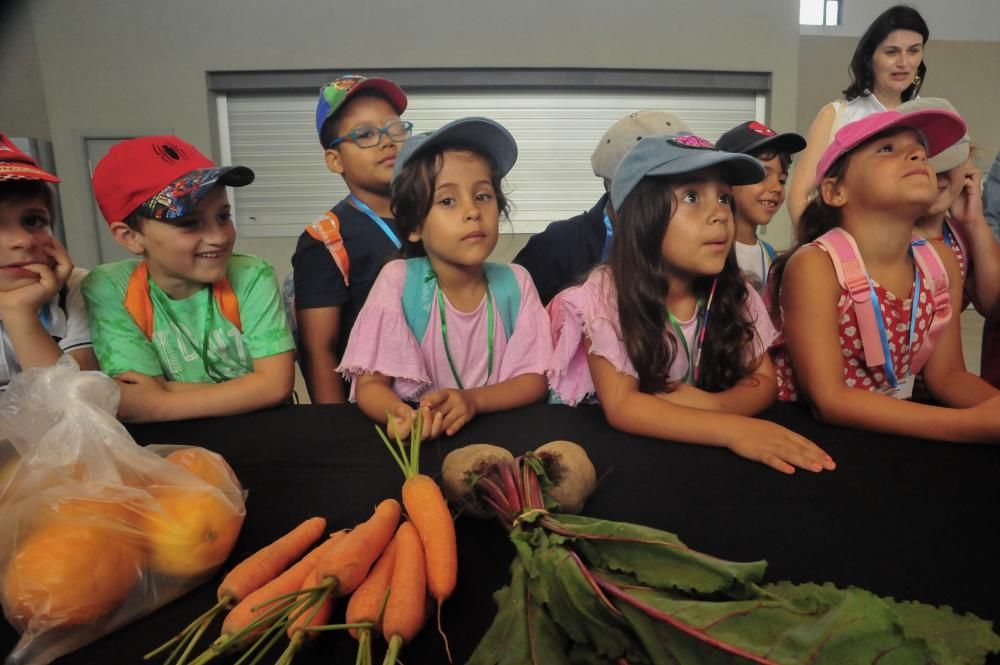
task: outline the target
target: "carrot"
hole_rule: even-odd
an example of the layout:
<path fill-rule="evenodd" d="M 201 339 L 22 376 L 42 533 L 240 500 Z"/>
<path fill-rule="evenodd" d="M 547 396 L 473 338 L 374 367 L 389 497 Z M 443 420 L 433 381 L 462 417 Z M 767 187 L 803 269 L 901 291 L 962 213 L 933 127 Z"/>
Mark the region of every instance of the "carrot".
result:
<path fill-rule="evenodd" d="M 218 614 L 240 602 L 247 596 L 274 579 L 305 552 L 322 534 L 326 527 L 326 519 L 315 517 L 305 521 L 290 532 L 250 556 L 231 570 L 224 578 L 217 591 L 217 603 L 173 638 L 145 656 L 147 660 L 174 645 L 174 649 L 167 659 L 168 664 L 179 656 L 178 662 L 182 663 Z"/>
<path fill-rule="evenodd" d="M 401 507 L 395 499 L 386 499 L 379 504 L 370 519 L 359 525 L 345 536 L 338 546 L 330 550 L 317 564 L 317 575 L 324 585 L 331 585 L 334 595 L 340 596 L 351 594 L 364 580 L 375 561 L 383 552 L 391 539 L 400 519 Z"/>
<path fill-rule="evenodd" d="M 457 581 L 457 543 L 453 519 L 440 488 L 434 480 L 419 472 L 420 437 L 421 425 L 419 411 L 416 423 L 412 426 L 409 452 L 397 436 L 395 449 L 378 427 L 378 432 L 401 468 L 406 479 L 402 488 L 402 499 L 408 515 L 420 537 L 426 555 L 426 579 L 428 588 L 437 605 L 437 627 L 444 641 L 448 658 L 451 663 L 450 647 L 441 623 L 441 608 L 444 602 L 454 591 Z"/>
<path fill-rule="evenodd" d="M 390 585 L 391 590 L 384 611 L 382 627 L 383 635 L 390 645 L 382 665 L 392 665 L 396 660 L 399 650 L 403 645 L 412 641 L 424 623 L 427 594 L 424 553 L 420 538 L 413 524 L 407 521 L 401 524 L 396 535 L 396 553 Z"/>
<path fill-rule="evenodd" d="M 234 603 L 239 601 L 276 577 L 295 561 L 302 557 L 311 545 L 321 537 L 326 527 L 326 520 L 321 517 L 314 517 L 304 521 L 294 529 L 274 542 L 258 551 L 233 568 L 223 580 L 217 591 L 217 597 L 220 602 Z"/>
<path fill-rule="evenodd" d="M 375 622 L 379 619 L 379 614 L 391 581 L 397 546 L 397 538 L 394 537 L 372 569 L 368 576 L 352 595 L 346 609 L 345 619 L 346 623 Z M 355 639 L 359 639 L 360 631 L 351 628 L 350 633 Z"/>
<path fill-rule="evenodd" d="M 297 609 L 286 630 L 290 642 L 275 664 L 282 665 L 290 664 L 303 642 L 311 634 L 303 628 L 321 626 L 327 623 L 332 613 L 334 598 L 329 590 L 311 592 L 317 596 L 315 604 L 308 604 L 301 608 Z M 321 580 L 317 577 L 317 572 L 314 567 L 302 584 L 301 591 L 307 592 L 320 586 Z"/>

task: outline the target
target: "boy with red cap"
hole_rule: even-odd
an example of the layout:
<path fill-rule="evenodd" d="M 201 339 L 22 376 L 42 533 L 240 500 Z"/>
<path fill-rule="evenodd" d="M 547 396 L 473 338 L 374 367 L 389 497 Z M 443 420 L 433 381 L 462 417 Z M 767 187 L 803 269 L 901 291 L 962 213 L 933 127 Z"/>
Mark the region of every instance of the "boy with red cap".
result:
<path fill-rule="evenodd" d="M 396 84 L 386 79 L 346 74 L 321 88 L 316 113 L 316 127 L 328 169 L 343 177 L 350 194 L 309 227 L 300 237 L 292 260 L 297 328 L 299 336 L 299 361 L 312 403 L 338 403 L 346 400 L 344 383 L 336 371 L 356 319 L 381 268 L 388 261 L 399 256 L 401 237 L 390 210 L 390 183 L 398 149 L 409 136 L 413 125 L 399 118 L 407 106 L 406 96 Z"/>
<path fill-rule="evenodd" d="M 4 134 L 0 133 L 0 390 L 4 390 L 12 377 L 23 369 L 52 365 L 65 353 L 69 355 L 84 369 L 97 369 L 97 363 L 92 350 L 85 306 L 80 291 L 80 283 L 87 271 L 75 268 L 67 252 L 52 233 L 54 195 L 48 183 L 58 183 L 59 178 L 41 169 L 35 161 L 15 146 Z"/>
<path fill-rule="evenodd" d="M 254 172 L 242 166 L 218 167 L 191 145 L 174 136 L 155 136 L 126 140 L 114 146 L 95 168 L 93 182 L 96 199 L 117 243 L 143 258 L 106 264 L 93 270 L 83 282 L 97 357 L 103 370 L 116 379 L 122 388 L 119 417 L 129 422 L 158 421 L 236 414 L 279 404 L 289 398 L 294 378 L 294 350 L 272 266 L 257 257 L 232 253 L 236 235 L 225 186 L 241 187 L 252 183 Z"/>

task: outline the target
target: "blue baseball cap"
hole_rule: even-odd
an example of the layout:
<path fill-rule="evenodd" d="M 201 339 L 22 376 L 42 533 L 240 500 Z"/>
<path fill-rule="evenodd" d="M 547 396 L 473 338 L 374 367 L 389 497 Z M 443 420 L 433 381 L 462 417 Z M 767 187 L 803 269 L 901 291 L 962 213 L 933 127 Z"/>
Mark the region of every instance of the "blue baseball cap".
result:
<path fill-rule="evenodd" d="M 393 180 L 397 178 L 406 162 L 416 155 L 440 146 L 457 145 L 477 149 L 490 156 L 496 164 L 501 177 L 506 176 L 516 162 L 518 151 L 515 140 L 508 130 L 495 121 L 482 117 L 468 117 L 449 122 L 436 131 L 422 133 L 410 137 L 401 147 L 394 164 L 392 176 Z"/>
<path fill-rule="evenodd" d="M 628 195 L 644 177 L 656 175 L 675 175 L 689 173 L 716 166 L 721 167 L 726 181 L 733 185 L 745 185 L 759 182 L 767 176 L 763 165 L 756 159 L 745 154 L 724 152 L 717 149 L 710 141 L 691 134 L 666 134 L 647 137 L 638 142 L 624 157 L 613 174 L 611 186 L 611 201 L 614 209 L 618 211 Z"/>

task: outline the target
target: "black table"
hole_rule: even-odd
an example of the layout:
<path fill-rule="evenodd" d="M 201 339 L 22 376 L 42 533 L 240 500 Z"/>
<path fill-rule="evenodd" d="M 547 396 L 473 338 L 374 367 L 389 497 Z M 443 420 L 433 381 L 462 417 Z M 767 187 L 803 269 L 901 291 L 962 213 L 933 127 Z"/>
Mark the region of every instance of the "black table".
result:
<path fill-rule="evenodd" d="M 543 405 L 478 418 L 455 437 L 424 445 L 422 470 L 434 475 L 449 450 L 472 442 L 497 442 L 518 454 L 553 439 L 573 439 L 588 448 L 601 480 L 584 513 L 671 530 L 694 548 L 731 560 L 768 559 L 768 580 L 811 581 L 860 586 L 880 594 L 948 606 L 1000 623 L 998 584 L 1000 556 L 1000 447 L 952 445 L 871 434 L 819 425 L 800 407 L 779 403 L 764 415 L 814 439 L 838 461 L 836 472 L 787 476 L 719 449 L 668 443 L 625 435 L 608 427 L 599 409 Z M 401 474 L 366 418 L 354 407 L 293 406 L 236 417 L 129 427 L 138 442 L 199 444 L 225 455 L 249 492 L 247 519 L 231 560 L 238 561 L 312 514 L 327 517 L 331 528 L 350 526 L 367 517 L 379 499 L 400 496 Z M 513 551 L 500 524 L 459 518 L 457 525 L 460 568 L 457 591 L 444 607 L 443 622 L 457 663 L 464 662 L 495 615 L 492 593 L 506 582 Z M 210 584 L 60 661 L 74 664 L 137 663 L 144 652 L 167 638 L 213 603 L 216 584 Z M 353 662 L 353 642 L 346 637 L 324 636 L 301 653 L 296 663 Z M 446 662 L 440 638 L 431 625 L 402 655 L 406 664 Z M 9 652 L 17 636 L 6 624 L 0 630 L 0 654 Z"/>

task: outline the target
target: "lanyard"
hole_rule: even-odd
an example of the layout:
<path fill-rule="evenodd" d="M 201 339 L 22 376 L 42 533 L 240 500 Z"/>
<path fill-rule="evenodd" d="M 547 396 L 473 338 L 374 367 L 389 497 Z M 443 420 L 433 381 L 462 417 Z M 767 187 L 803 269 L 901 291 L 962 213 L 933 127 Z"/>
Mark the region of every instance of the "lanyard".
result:
<path fill-rule="evenodd" d="M 945 221 L 942 227 L 942 240 L 949 248 L 953 248 L 955 244 L 955 240 L 954 235 L 951 229 L 949 224 Z"/>
<path fill-rule="evenodd" d="M 695 337 L 695 348 L 693 356 L 688 346 L 687 341 L 679 322 L 668 309 L 667 314 L 675 333 L 683 348 L 688 361 L 688 367 L 683 377 L 684 383 L 696 385 L 698 377 L 698 369 L 711 307 L 718 281 L 714 279 L 707 301 L 702 311 L 702 300 L 698 300 L 696 306 L 696 315 L 704 314 L 696 326 Z"/>
<path fill-rule="evenodd" d="M 603 219 L 606 232 L 605 239 L 602 251 L 601 259 L 602 263 L 607 261 L 610 250 L 613 234 L 613 230 L 607 210 L 605 208 Z"/>
<path fill-rule="evenodd" d="M 760 250 L 761 265 L 762 287 L 762 292 L 765 286 L 766 287 L 768 276 L 768 267 L 765 262 L 765 257 L 766 253 L 762 242 L 758 241 L 759 250 Z"/>
<path fill-rule="evenodd" d="M 464 390 L 464 385 L 456 369 L 448 342 L 446 312 L 443 292 L 439 284 L 437 290 L 437 299 L 441 324 L 442 338 L 451 373 L 459 389 Z M 487 357 L 488 363 L 487 376 L 483 385 L 486 385 L 492 372 L 494 348 L 494 308 L 492 296 L 489 288 L 489 284 L 484 275 L 486 283 L 487 317 Z M 428 274 L 428 279 L 436 279 L 436 274 L 432 271 Z"/>
<path fill-rule="evenodd" d="M 352 193 L 346 197 L 355 207 L 376 223 L 395 246 L 397 249 L 401 249 L 401 242 L 390 226 L 365 203 Z"/>
<path fill-rule="evenodd" d="M 899 381 L 894 369 L 894 364 L 891 356 L 887 333 L 879 301 L 870 277 L 868 277 L 871 299 L 885 360 L 884 368 L 887 379 L 894 388 L 898 387 Z M 911 313 L 909 327 L 908 348 L 911 354 L 915 333 L 917 315 L 920 305 L 920 274 L 919 267 L 914 263 L 915 275 L 913 293 L 911 304 Z"/>

